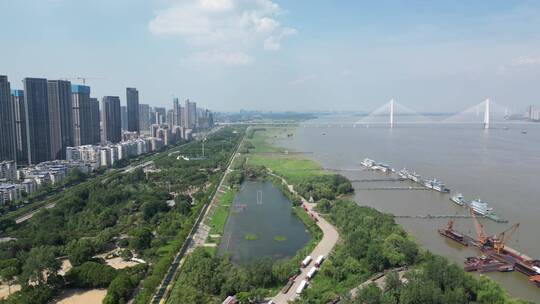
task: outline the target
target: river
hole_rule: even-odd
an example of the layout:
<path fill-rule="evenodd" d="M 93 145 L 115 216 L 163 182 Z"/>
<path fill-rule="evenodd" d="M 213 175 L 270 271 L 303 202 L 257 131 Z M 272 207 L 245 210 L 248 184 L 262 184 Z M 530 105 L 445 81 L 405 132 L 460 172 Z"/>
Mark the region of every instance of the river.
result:
<path fill-rule="evenodd" d="M 292 210 L 292 202 L 277 188 L 270 181 L 247 181 L 241 184 L 240 190 L 236 193 L 225 228 L 224 233 L 219 249 L 220 254 L 229 253 L 233 262 L 238 263 L 247 263 L 261 257 L 272 257 L 278 259 L 291 257 L 311 239 L 304 225 Z"/>
<path fill-rule="evenodd" d="M 478 198 L 487 201 L 497 214 L 510 221 L 505 224 L 482 219 L 488 234 L 500 233 L 518 221 L 522 225 L 507 245 L 533 257 L 540 258 L 540 188 L 540 124 L 508 124 L 508 129 L 499 124 L 486 131 L 479 125 L 397 125 L 392 129 L 384 126 L 352 127 L 329 126 L 323 123 L 337 122 L 341 123 L 358 121 L 358 116 L 319 118 L 308 123 L 322 123 L 318 126 L 300 127 L 293 138 L 282 138 L 277 141 L 279 145 L 298 152 L 305 152 L 324 167 L 334 169 L 361 169 L 360 163 L 365 157 L 388 163 L 397 170 L 406 167 L 426 177 L 434 177 L 443 181 L 454 192 L 462 192 L 467 200 Z M 415 185 L 409 182 L 354 182 L 355 192 L 354 200 L 359 204 L 371 206 L 381 211 L 401 215 L 467 214 L 467 210 L 449 201 L 450 195 L 429 191 L 387 190 L 362 190 L 362 188 L 392 186 L 406 187 Z M 459 265 L 463 265 L 464 258 L 478 254 L 476 250 L 462 247 L 440 236 L 436 229 L 446 225 L 447 219 L 398 219 L 399 223 L 416 238 L 424 248 L 448 258 Z M 540 301 L 540 288 L 535 288 L 521 272 L 488 274 L 515 296 L 534 301 Z M 353 180 L 384 178 L 385 174 L 369 171 L 338 171 Z M 457 219 L 455 229 L 471 235 L 476 233 L 471 219 Z M 527 134 L 522 134 L 523 129 L 527 129 Z"/>

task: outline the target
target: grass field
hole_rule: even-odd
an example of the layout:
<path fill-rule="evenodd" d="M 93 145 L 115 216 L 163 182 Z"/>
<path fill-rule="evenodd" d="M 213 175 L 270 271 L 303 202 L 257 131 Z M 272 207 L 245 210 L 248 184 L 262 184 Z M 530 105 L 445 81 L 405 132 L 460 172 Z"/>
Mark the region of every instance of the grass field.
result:
<path fill-rule="evenodd" d="M 313 160 L 306 159 L 296 155 L 283 153 L 284 149 L 275 147 L 272 142 L 274 138 L 284 137 L 286 133 L 292 133 L 293 129 L 287 128 L 272 128 L 254 132 L 253 138 L 249 140 L 255 148 L 250 150 L 247 160 L 248 165 L 259 166 L 265 166 L 277 174 L 283 177 L 292 183 L 299 182 L 315 175 L 319 175 L 326 174 L 321 166 Z M 257 154 L 257 152 L 275 152 L 271 154 Z"/>
<path fill-rule="evenodd" d="M 230 189 L 222 195 L 219 201 L 214 214 L 211 220 L 210 225 L 211 228 L 209 234 L 222 234 L 228 218 L 230 206 L 231 206 L 234 198 L 234 190 Z"/>

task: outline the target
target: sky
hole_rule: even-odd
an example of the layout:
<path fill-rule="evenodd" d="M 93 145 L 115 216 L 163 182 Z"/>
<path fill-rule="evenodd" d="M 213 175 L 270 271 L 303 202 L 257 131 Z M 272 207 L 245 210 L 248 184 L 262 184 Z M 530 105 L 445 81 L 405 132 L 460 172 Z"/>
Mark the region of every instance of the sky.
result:
<path fill-rule="evenodd" d="M 0 74 L 8 75 L 13 88 L 21 88 L 23 77 L 68 78 L 74 83 L 81 83 L 76 77 L 86 77 L 93 96 L 118 95 L 125 105 L 125 87 L 138 87 L 141 103 L 171 107 L 173 97 L 195 101 L 201 106 L 218 111 L 256 110 L 277 111 L 372 111 L 392 98 L 398 102 L 420 112 L 460 111 L 489 98 L 495 103 L 522 112 L 528 104 L 540 104 L 540 1 L 502 0 L 413 1 L 245 0 L 0 0 Z"/>

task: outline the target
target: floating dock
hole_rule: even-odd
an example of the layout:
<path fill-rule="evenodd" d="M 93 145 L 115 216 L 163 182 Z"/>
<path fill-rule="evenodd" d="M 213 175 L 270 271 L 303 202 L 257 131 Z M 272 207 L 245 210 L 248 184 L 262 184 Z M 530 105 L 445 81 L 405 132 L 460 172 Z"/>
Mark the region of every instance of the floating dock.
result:
<path fill-rule="evenodd" d="M 498 253 L 489 242 L 482 243 L 471 237 L 454 230 L 450 222 L 448 227 L 438 230 L 439 234 L 460 244 L 466 246 L 473 246 L 478 248 L 483 255 L 479 257 L 468 257 L 465 262 L 464 270 L 469 271 L 477 271 L 481 273 L 492 272 L 496 271 L 503 272 L 518 271 L 529 277 L 529 281 L 540 288 L 540 261 L 532 258 L 510 247 L 504 246 Z"/>

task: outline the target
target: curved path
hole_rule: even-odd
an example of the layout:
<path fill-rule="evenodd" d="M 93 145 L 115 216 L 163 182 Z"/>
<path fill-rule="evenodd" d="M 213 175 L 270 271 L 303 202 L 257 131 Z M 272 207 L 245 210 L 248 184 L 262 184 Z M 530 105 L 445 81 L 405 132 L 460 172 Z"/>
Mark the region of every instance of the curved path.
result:
<path fill-rule="evenodd" d="M 307 208 L 309 212 L 314 214 L 318 220 L 317 224 L 324 234 L 321 240 L 310 254 L 314 261 L 318 256 L 322 255 L 327 258 L 339 239 L 339 234 L 335 227 L 318 214 L 314 209 L 317 204 L 310 203 L 303 197 L 294 190 L 293 186 L 288 184 L 284 178 L 275 174 L 270 171 L 270 174 L 282 180 L 283 183 L 287 185 L 289 190 L 300 197 L 303 203 Z M 308 267 L 300 268 L 301 272 L 296 278 L 294 283 L 286 294 L 282 293 L 281 291 L 274 297 L 271 299 L 277 304 L 285 304 L 293 300 L 297 297 L 296 290 L 300 284 L 300 282 L 306 278 L 307 273 L 314 263 L 313 260 Z"/>

